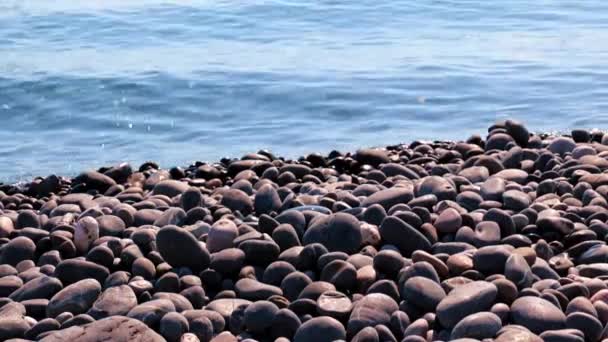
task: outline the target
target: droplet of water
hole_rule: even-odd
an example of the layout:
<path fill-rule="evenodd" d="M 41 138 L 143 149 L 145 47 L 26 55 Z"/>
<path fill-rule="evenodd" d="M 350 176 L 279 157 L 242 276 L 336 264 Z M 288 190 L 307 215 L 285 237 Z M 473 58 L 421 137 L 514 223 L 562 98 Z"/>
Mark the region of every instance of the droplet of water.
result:
<path fill-rule="evenodd" d="M 129 129 L 133 128 L 133 124 L 131 123 L 129 123 L 128 126 Z"/>
<path fill-rule="evenodd" d="M 3 104 L 2 107 L 3 109 L 8 110 L 11 108 L 8 104 Z"/>

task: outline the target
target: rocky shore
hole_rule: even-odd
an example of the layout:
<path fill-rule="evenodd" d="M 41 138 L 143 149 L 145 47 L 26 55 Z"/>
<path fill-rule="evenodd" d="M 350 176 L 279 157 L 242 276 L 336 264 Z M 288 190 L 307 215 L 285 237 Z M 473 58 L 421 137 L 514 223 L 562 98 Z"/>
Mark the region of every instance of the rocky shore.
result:
<path fill-rule="evenodd" d="M 0 340 L 83 341 L 273 341 L 320 342 L 341 340 L 363 342 L 388 341 L 600 341 L 608 338 L 608 136 L 599 131 L 574 130 L 567 136 L 531 134 L 522 123 L 509 120 L 491 126 L 486 137 L 473 136 L 462 142 L 421 142 L 326 155 L 311 154 L 298 160 L 285 160 L 265 150 L 212 164 L 201 163 L 164 170 L 151 161 L 136 168 L 126 164 L 84 172 L 73 179 L 50 175 L 23 185 L 0 186 Z"/>

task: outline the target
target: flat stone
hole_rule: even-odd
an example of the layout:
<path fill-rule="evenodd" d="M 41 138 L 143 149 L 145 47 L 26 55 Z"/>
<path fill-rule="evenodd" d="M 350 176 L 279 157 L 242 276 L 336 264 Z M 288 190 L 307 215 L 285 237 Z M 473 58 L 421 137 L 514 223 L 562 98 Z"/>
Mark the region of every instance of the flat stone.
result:
<path fill-rule="evenodd" d="M 87 312 L 92 305 L 101 293 L 101 285 L 96 279 L 84 279 L 66 287 L 53 296 L 49 302 L 46 311 L 48 317 L 55 317 L 64 312 L 69 312 L 75 315 Z"/>
<path fill-rule="evenodd" d="M 81 326 L 75 326 L 65 329 L 53 332 L 41 339 L 42 342 L 63 342 L 67 341 L 76 342 L 101 341 L 130 342 L 132 341 L 159 342 L 166 341 L 162 337 L 144 324 L 137 320 L 121 316 L 114 316 Z"/>
<path fill-rule="evenodd" d="M 137 305 L 137 298 L 131 287 L 127 285 L 120 285 L 107 288 L 101 294 L 93 304 L 89 311 L 87 313 L 97 320 L 112 316 L 124 316 Z"/>
<path fill-rule="evenodd" d="M 483 311 L 489 310 L 494 303 L 498 291 L 495 285 L 491 283 L 483 281 L 476 281 L 459 286 L 454 289 L 437 305 L 436 314 L 439 321 L 442 325 L 448 328 L 453 328 L 459 322 L 468 315 Z"/>
<path fill-rule="evenodd" d="M 170 198 L 181 194 L 188 190 L 189 187 L 187 183 L 175 180 L 167 179 L 166 180 L 162 180 L 155 185 L 152 191 L 153 195 L 164 195 Z"/>
<path fill-rule="evenodd" d="M 414 194 L 412 189 L 403 187 L 395 187 L 383 190 L 374 193 L 366 198 L 361 202 L 361 206 L 365 207 L 369 207 L 375 204 L 381 205 L 384 209 L 388 211 L 391 207 L 397 204 L 403 203 L 407 203 L 414 198 Z"/>
<path fill-rule="evenodd" d="M 236 292 L 238 297 L 241 298 L 253 301 L 260 300 L 265 300 L 274 295 L 283 295 L 282 290 L 278 287 L 262 283 L 256 280 L 248 278 L 242 278 L 236 282 L 235 287 Z"/>
<path fill-rule="evenodd" d="M 103 283 L 110 273 L 107 268 L 98 264 L 84 260 L 76 259 L 69 259 L 60 262 L 55 269 L 54 276 L 58 278 L 65 286 L 85 279 L 92 278 L 96 280 L 100 283 Z"/>
<path fill-rule="evenodd" d="M 60 280 L 56 278 L 43 275 L 27 282 L 21 287 L 12 293 L 9 297 L 11 299 L 18 302 L 31 299 L 37 299 L 41 298 L 45 299 L 49 299 L 63 288 L 63 286 Z"/>
<path fill-rule="evenodd" d="M 524 326 L 534 333 L 539 334 L 548 330 L 555 330 L 565 328 L 566 324 L 566 317 L 563 312 L 550 302 L 544 299 L 536 297 L 527 296 L 516 299 L 511 306 L 511 318 L 514 323 Z"/>
<path fill-rule="evenodd" d="M 451 339 L 458 339 L 469 338 L 481 340 L 494 337 L 502 327 L 502 321 L 498 316 L 490 312 L 479 312 L 466 317 L 456 324 L 451 333 Z"/>

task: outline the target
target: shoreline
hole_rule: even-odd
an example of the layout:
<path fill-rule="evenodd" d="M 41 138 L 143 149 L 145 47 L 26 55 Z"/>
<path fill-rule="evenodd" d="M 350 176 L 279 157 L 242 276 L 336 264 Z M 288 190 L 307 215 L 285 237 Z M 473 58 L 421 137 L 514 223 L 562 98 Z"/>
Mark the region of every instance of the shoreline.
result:
<path fill-rule="evenodd" d="M 151 341 L 332 341 L 336 340 L 441 341 L 462 338 L 535 341 L 549 337 L 596 340 L 607 337 L 608 308 L 603 299 L 608 293 L 608 136 L 599 131 L 573 130 L 570 135 L 533 134 L 521 123 L 509 120 L 489 126 L 487 136 L 474 135 L 463 141 L 419 141 L 347 152 L 313 153 L 295 160 L 283 159 L 265 150 L 247 154 L 239 159 L 223 159 L 211 164 L 196 162 L 188 166 L 162 169 L 152 161 L 136 167 L 124 164 L 85 171 L 74 177 L 45 176 L 20 185 L 0 185 L 0 340 L 12 338 L 49 341 L 109 338 L 120 341 L 139 338 Z"/>
<path fill-rule="evenodd" d="M 267 154 L 271 155 L 277 160 L 290 163 L 294 163 L 305 161 L 308 156 L 322 157 L 328 159 L 332 153 L 336 153 L 343 157 L 352 157 L 360 150 L 387 150 L 401 148 L 406 148 L 418 144 L 443 144 L 452 145 L 460 143 L 466 143 L 468 140 L 445 140 L 420 139 L 409 142 L 401 142 L 393 144 L 361 147 L 360 149 L 343 151 L 334 149 L 327 153 L 315 152 L 293 158 L 286 157 L 275 154 L 272 150 L 266 149 L 260 149 L 256 152 L 249 152 L 240 157 L 225 157 L 216 161 L 206 160 L 204 161 L 198 160 L 190 162 L 188 166 L 180 165 L 175 165 L 164 169 L 159 162 L 152 160 L 148 160 L 143 162 L 136 168 L 137 163 L 125 161 L 115 163 L 107 165 L 85 168 L 78 173 L 64 174 L 58 172 L 45 175 L 37 174 L 39 175 L 18 176 L 19 180 L 15 181 L 4 181 L 0 180 L 0 190 L 16 187 L 20 191 L 25 191 L 30 184 L 37 181 L 43 180 L 48 177 L 56 177 L 67 181 L 72 180 L 86 172 L 96 172 L 103 173 L 111 169 L 125 165 L 131 166 L 131 172 L 142 172 L 142 167 L 150 163 L 155 166 L 157 171 L 170 171 L 175 169 L 179 169 L 186 173 L 201 165 L 212 165 L 226 168 L 228 162 L 243 160 L 256 154 L 260 155 Z M 563 131 L 537 131 L 530 133 L 543 139 L 562 136 L 571 137 L 571 132 Z M 580 131 L 587 131 L 591 135 L 608 133 L 608 130 L 599 130 L 596 128 L 588 130 L 580 129 Z M 590 144 L 600 144 L 600 141 L 591 141 Z M 480 134 L 474 134 L 468 138 L 478 137 Z M 608 151 L 608 147 L 602 148 Z"/>

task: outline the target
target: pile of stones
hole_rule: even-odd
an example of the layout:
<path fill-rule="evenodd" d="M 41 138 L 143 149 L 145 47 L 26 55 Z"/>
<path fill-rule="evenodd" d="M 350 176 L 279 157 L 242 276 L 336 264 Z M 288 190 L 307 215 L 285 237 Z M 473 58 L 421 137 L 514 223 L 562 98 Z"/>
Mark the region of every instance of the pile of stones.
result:
<path fill-rule="evenodd" d="M 136 169 L 126 164 L 85 172 L 73 178 L 53 176 L 37 178 L 25 185 L 0 185 L 0 340 L 83 341 L 355 341 L 359 342 L 392 341 L 600 341 L 608 338 L 608 172 L 608 136 L 599 131 L 573 130 L 570 135 L 531 134 L 522 123 L 509 120 L 490 126 L 487 137 L 473 136 L 463 142 L 423 141 L 345 153 L 314 154 L 288 161 L 265 150 L 212 164 L 198 162 L 185 168 L 162 169 L 151 161 Z"/>

